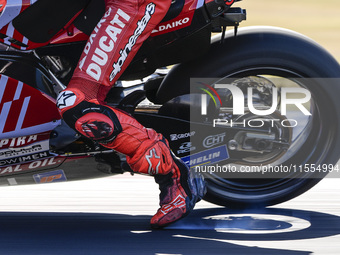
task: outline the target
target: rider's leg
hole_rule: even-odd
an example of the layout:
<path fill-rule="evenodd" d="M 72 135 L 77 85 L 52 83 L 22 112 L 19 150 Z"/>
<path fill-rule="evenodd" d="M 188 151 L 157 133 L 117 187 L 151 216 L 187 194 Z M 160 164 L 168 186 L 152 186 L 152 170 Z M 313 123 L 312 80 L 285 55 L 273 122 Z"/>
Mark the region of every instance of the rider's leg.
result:
<path fill-rule="evenodd" d="M 193 208 L 195 203 L 203 195 L 204 183 L 200 177 L 192 178 L 189 174 L 188 168 L 171 153 L 167 141 L 159 134 L 152 130 L 144 127 L 128 114 L 103 104 L 106 94 L 122 72 L 130 62 L 143 41 L 148 37 L 154 27 L 161 21 L 170 5 L 170 0 L 155 2 L 132 0 L 122 2 L 107 0 L 107 10 L 88 41 L 68 88 L 61 93 L 58 98 L 58 106 L 65 121 L 83 135 L 95 140 L 104 146 L 125 154 L 132 169 L 136 172 L 154 175 L 157 183 L 161 186 L 160 203 L 161 207 L 151 221 L 152 226 L 161 227 L 171 223 L 183 217 Z"/>

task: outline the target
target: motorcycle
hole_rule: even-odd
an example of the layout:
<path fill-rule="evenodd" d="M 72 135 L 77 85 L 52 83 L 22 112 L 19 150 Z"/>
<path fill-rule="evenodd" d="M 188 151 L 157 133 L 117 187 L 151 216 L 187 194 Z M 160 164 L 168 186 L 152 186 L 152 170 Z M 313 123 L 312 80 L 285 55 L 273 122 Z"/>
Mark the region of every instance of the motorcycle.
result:
<path fill-rule="evenodd" d="M 207 185 L 207 194 L 204 199 L 216 204 L 231 207 L 268 206 L 286 201 L 301 194 L 311 188 L 330 172 L 335 173 L 339 171 L 336 164 L 340 156 L 340 108 L 338 104 L 340 93 L 340 67 L 331 55 L 313 41 L 295 32 L 275 27 L 251 27 L 239 28 L 239 24 L 246 19 L 246 10 L 235 6 L 235 0 L 175 0 L 162 22 L 154 29 L 133 60 L 106 98 L 108 104 L 128 112 L 146 127 L 150 127 L 161 133 L 167 138 L 174 153 L 190 166 L 193 171 L 200 171 L 204 174 Z M 63 121 L 55 105 L 57 96 L 69 81 L 90 35 L 105 11 L 104 1 L 86 0 L 41 0 L 8 2 L 1 11 L 0 22 L 0 185 L 38 184 L 104 177 L 131 171 L 123 155 L 108 149 L 78 134 Z"/>

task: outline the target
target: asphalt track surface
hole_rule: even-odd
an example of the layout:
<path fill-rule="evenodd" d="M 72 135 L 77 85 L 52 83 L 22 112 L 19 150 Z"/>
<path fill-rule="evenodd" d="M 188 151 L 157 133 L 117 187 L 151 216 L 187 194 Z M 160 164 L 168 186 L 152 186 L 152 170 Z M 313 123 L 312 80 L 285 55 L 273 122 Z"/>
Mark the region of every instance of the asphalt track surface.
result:
<path fill-rule="evenodd" d="M 0 254 L 133 254 L 155 254 L 159 255 L 170 254 L 196 254 L 268 254 L 272 255 L 283 254 L 287 255 L 324 254 L 340 254 L 340 179 L 325 179 L 311 190 L 295 199 L 267 209 L 252 211 L 235 211 L 205 202 L 198 203 L 194 211 L 184 219 L 163 230 L 150 230 L 149 219 L 158 208 L 158 188 L 151 177 L 133 176 L 126 174 L 120 176 L 86 181 L 0 188 Z"/>

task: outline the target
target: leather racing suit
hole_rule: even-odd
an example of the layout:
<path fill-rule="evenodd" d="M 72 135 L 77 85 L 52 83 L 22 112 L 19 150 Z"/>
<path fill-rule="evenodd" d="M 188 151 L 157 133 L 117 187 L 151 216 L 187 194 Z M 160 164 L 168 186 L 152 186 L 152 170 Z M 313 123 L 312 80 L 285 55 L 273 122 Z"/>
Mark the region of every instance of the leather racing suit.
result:
<path fill-rule="evenodd" d="M 105 104 L 105 98 L 108 92 L 129 64 L 144 41 L 150 35 L 152 30 L 160 23 L 170 7 L 171 0 L 106 0 L 106 12 L 95 28 L 88 40 L 68 87 L 58 95 L 57 105 L 66 123 L 81 134 L 96 141 L 105 147 L 113 149 L 126 155 L 127 161 L 133 171 L 154 176 L 160 188 L 160 208 L 151 220 L 151 226 L 156 228 L 163 227 L 187 215 L 193 208 L 196 202 L 202 198 L 205 188 L 203 178 L 197 174 L 190 173 L 187 166 L 170 151 L 168 143 L 164 137 L 153 130 L 144 127 L 128 114 Z"/>

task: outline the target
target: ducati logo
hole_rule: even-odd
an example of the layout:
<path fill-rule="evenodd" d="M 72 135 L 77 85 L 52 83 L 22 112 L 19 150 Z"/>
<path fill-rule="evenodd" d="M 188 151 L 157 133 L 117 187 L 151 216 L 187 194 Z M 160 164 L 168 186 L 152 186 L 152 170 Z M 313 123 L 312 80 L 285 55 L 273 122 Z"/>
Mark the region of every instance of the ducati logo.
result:
<path fill-rule="evenodd" d="M 145 157 L 149 165 L 148 172 L 151 176 L 152 175 L 158 174 L 159 170 L 160 162 L 160 155 L 159 157 L 156 153 L 156 149 L 154 148 L 149 151 L 149 155 L 146 155 Z M 155 164 L 155 169 L 154 167 Z"/>
<path fill-rule="evenodd" d="M 67 90 L 60 93 L 57 99 L 57 107 L 60 109 L 62 109 L 66 107 L 72 106 L 74 104 L 76 100 L 76 95 L 71 91 L 67 91 Z"/>

